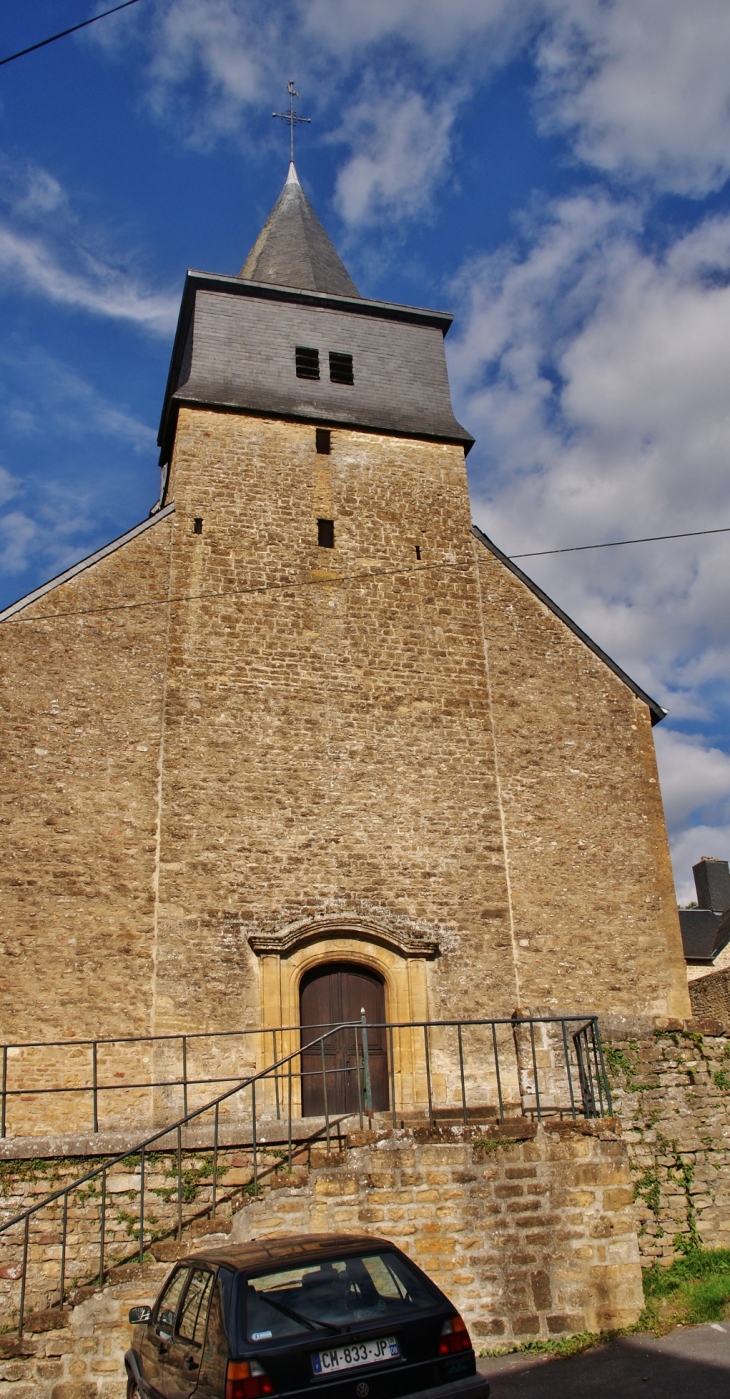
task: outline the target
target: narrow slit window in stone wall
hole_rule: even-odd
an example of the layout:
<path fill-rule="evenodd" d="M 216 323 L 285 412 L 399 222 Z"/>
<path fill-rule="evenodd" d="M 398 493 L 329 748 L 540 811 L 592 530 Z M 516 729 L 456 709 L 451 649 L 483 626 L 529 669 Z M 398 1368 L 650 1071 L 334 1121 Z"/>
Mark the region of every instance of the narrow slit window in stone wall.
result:
<path fill-rule="evenodd" d="M 313 380 L 320 380 L 319 352 L 317 348 L 296 346 L 295 353 L 296 373 L 297 377 Z"/>
<path fill-rule="evenodd" d="M 331 452 L 331 429 L 316 428 L 316 453 L 319 454 L 329 455 Z"/>
<path fill-rule="evenodd" d="M 324 519 L 320 518 L 317 522 L 318 530 L 318 547 L 334 549 L 334 521 L 330 519 Z"/>
<path fill-rule="evenodd" d="M 354 384 L 353 361 L 353 356 L 345 353 L 329 351 L 330 380 L 335 383 L 350 385 Z"/>

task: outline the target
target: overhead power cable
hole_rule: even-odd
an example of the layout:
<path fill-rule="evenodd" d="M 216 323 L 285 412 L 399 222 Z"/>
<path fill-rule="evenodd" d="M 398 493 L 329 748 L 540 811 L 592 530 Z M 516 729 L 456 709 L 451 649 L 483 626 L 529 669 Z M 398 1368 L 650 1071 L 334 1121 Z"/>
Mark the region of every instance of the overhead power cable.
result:
<path fill-rule="evenodd" d="M 8 622 L 34 624 L 89 615 L 142 609 L 162 605 L 171 606 L 190 601 L 207 601 L 236 596 L 252 596 L 291 591 L 335 583 L 341 584 L 437 571 L 461 570 L 470 568 L 469 563 L 440 562 L 432 564 L 380 570 L 365 570 L 348 575 L 332 575 L 326 578 L 302 578 L 245 587 L 147 597 L 138 601 L 129 601 L 82 608 L 24 616 L 18 613 L 2 620 Z M 531 554 L 506 555 L 510 560 L 591 549 L 728 532 L 730 527 L 720 527 L 715 529 L 581 546 L 571 546 L 557 550 L 537 551 Z"/>
<path fill-rule="evenodd" d="M 255 586 L 154 596 L 138 601 L 104 604 L 100 606 L 37 614 L 26 618 L 20 613 L 4 619 L 5 623 L 13 622 L 34 624 L 42 622 L 89 615 L 140 609 L 162 605 L 172 606 L 186 601 L 207 601 L 236 596 L 258 596 L 334 584 L 343 584 L 422 573 L 439 570 L 462 570 L 471 568 L 471 564 L 466 561 L 462 563 L 446 562 L 380 570 L 372 569 L 350 574 L 331 575 L 325 578 L 303 578 Z"/>
<path fill-rule="evenodd" d="M 82 22 L 76 24 L 10 55 L 0 59 L 0 66 L 4 65 L 50 44 L 96 22 L 101 19 L 137 3 L 139 0 L 123 0 L 123 2 Z"/>
<path fill-rule="evenodd" d="M 649 542 L 678 539 L 721 533 L 730 532 L 730 527 L 720 527 L 711 529 L 658 536 L 654 536 L 578 546 L 571 546 L 555 549 L 530 552 L 507 556 L 512 560 L 597 549 Z"/>

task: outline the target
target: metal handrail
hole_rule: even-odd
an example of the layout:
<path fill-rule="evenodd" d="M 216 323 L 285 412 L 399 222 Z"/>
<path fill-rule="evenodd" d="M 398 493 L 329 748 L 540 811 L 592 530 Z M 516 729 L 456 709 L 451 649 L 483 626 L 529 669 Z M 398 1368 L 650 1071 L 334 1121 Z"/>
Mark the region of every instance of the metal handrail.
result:
<path fill-rule="evenodd" d="M 247 1028 L 223 1031 L 206 1031 L 149 1035 L 39 1041 L 10 1042 L 0 1045 L 0 1140 L 7 1137 L 7 1108 L 9 1099 L 26 1097 L 30 1092 L 35 1096 L 86 1093 L 92 1097 L 92 1130 L 95 1135 L 99 1130 L 99 1093 L 169 1087 L 180 1087 L 183 1091 L 183 1111 L 187 1112 L 187 1088 L 204 1085 L 239 1082 L 239 1075 L 192 1078 L 187 1071 L 187 1051 L 189 1042 L 203 1039 L 215 1041 L 250 1036 L 272 1036 L 273 1055 L 276 1059 L 276 1036 L 300 1031 L 301 1026 L 288 1026 Z M 100 1046 L 148 1045 L 152 1048 L 168 1043 L 180 1043 L 182 1075 L 177 1078 L 153 1079 L 139 1083 L 99 1083 L 98 1078 L 98 1060 Z M 74 1049 L 90 1048 L 92 1083 L 78 1084 L 65 1084 L 49 1087 L 24 1085 L 17 1088 L 8 1088 L 9 1058 L 13 1051 L 41 1049 Z M 319 1022 L 306 1028 L 325 1030 L 331 1027 L 331 1022 Z"/>
<path fill-rule="evenodd" d="M 477 1027 L 490 1031 L 500 1120 L 505 1115 L 504 1086 L 496 1028 L 511 1027 L 514 1046 L 514 1063 L 519 1081 L 521 1075 L 519 1037 L 526 1033 L 529 1043 L 526 1053 L 527 1073 L 531 1067 L 533 1080 L 527 1088 L 520 1087 L 520 1115 L 542 1118 L 550 1113 L 567 1111 L 571 1116 L 599 1117 L 612 1110 L 597 1018 L 582 1016 L 513 1018 L 385 1022 L 348 1021 L 334 1025 L 264 1068 L 237 1081 L 232 1087 L 148 1135 L 0 1224 L 0 1236 L 21 1225 L 23 1234 L 18 1334 L 22 1335 L 25 1315 L 31 1220 L 47 1207 L 63 1201 L 59 1293 L 61 1307 L 65 1303 L 69 1197 L 92 1181 L 101 1180 L 98 1271 L 93 1274 L 102 1284 L 108 1270 L 106 1264 L 107 1225 L 106 1202 L 108 1172 L 133 1157 L 140 1157 L 139 1242 L 134 1254 L 116 1263 L 144 1257 L 146 1232 L 150 1243 L 160 1237 L 145 1228 L 145 1164 L 150 1148 L 173 1137 L 175 1146 L 161 1149 L 177 1153 L 177 1239 L 181 1238 L 183 1227 L 182 1160 L 183 1130 L 207 1115 L 213 1113 L 212 1200 L 198 1215 L 215 1217 L 219 1188 L 220 1108 L 237 1094 L 251 1091 L 251 1139 L 253 1192 L 258 1193 L 261 1174 L 260 1154 L 268 1149 L 258 1134 L 263 1094 L 257 1099 L 257 1086 L 274 1081 L 277 1117 L 281 1117 L 280 1087 L 286 1086 L 287 1158 L 290 1172 L 293 1160 L 293 1080 L 321 1075 L 324 1124 L 305 1138 L 309 1142 L 324 1137 L 329 1154 L 333 1130 L 349 1117 L 359 1117 L 360 1124 L 373 1117 L 368 1036 L 375 1030 L 386 1030 L 389 1040 L 390 1095 L 393 1124 L 397 1123 L 394 1069 L 394 1032 L 412 1029 L 423 1033 L 425 1084 L 430 1124 L 439 1113 L 434 1101 L 433 1031 L 457 1029 L 460 1106 L 440 1110 L 459 1113 L 465 1125 L 469 1119 L 464 1050 L 464 1030 Z M 352 1033 L 355 1044 L 355 1064 L 343 1072 L 354 1073 L 358 1100 L 357 1109 L 340 1113 L 331 1112 L 328 1103 L 328 1082 L 333 1072 L 325 1062 L 325 1043 L 342 1032 Z M 570 1108 L 552 1108 L 541 1093 L 535 1026 L 558 1026 Z M 294 1068 L 296 1060 L 320 1046 L 321 1069 Z M 568 1036 L 570 1031 L 576 1062 L 577 1082 L 574 1086 Z M 478 1065 L 480 1085 L 484 1082 L 484 1065 L 481 1057 Z M 534 1096 L 535 1108 L 525 1107 L 524 1096 Z M 202 1150 L 188 1142 L 185 1149 Z"/>
<path fill-rule="evenodd" d="M 101 1285 L 105 1276 L 105 1206 L 107 1174 L 112 1168 L 137 1155 L 141 1158 L 139 1262 L 144 1260 L 144 1157 L 150 1147 L 175 1133 L 177 1162 L 177 1238 L 182 1235 L 182 1130 L 206 1113 L 214 1111 L 212 1204 L 210 1208 L 211 1216 L 215 1217 L 217 1201 L 220 1106 L 240 1091 L 250 1088 L 252 1093 L 252 1140 L 254 1193 L 258 1192 L 258 1172 L 255 1087 L 257 1083 L 292 1063 L 303 1051 L 299 1048 L 274 1064 L 245 1079 L 199 1108 L 188 1113 L 107 1160 L 68 1185 L 51 1192 L 42 1200 L 22 1211 L 12 1219 L 0 1224 L 0 1236 L 19 1224 L 23 1226 L 23 1254 L 18 1331 L 20 1337 L 23 1332 L 31 1218 L 61 1198 L 64 1202 L 59 1294 L 61 1308 L 65 1300 L 65 1269 L 68 1223 L 68 1199 L 70 1194 L 101 1177 L 101 1210 L 99 1268 L 98 1277 Z M 332 1120 L 328 1111 L 325 1091 L 325 1133 L 328 1154 L 331 1146 Z M 308 1045 L 322 1043 L 350 1024 L 333 1027 Z M 289 1121 L 288 1158 L 290 1171 L 292 1162 L 291 1107 Z M 363 1028 L 356 1022 L 355 1030 Z"/>
<path fill-rule="evenodd" d="M 99 1134 L 99 1094 L 180 1087 L 182 1091 L 183 1114 L 188 1111 L 188 1089 L 215 1084 L 240 1083 L 239 1075 L 217 1075 L 197 1077 L 188 1073 L 188 1046 L 191 1041 L 204 1039 L 216 1041 L 249 1036 L 272 1037 L 273 1060 L 277 1055 L 277 1036 L 302 1032 L 299 1024 L 274 1027 L 260 1027 L 226 1031 L 171 1033 L 157 1035 L 96 1038 L 97 1039 L 14 1042 L 0 1045 L 0 1140 L 7 1137 L 7 1117 L 8 1099 L 53 1096 L 63 1094 L 87 1094 L 91 1096 L 92 1133 Z M 71 1084 L 8 1087 L 8 1056 L 12 1050 L 55 1049 L 73 1049 L 91 1048 L 91 1083 Z M 98 1050 L 102 1046 L 144 1044 L 152 1047 L 177 1042 L 181 1046 L 181 1073 L 179 1077 L 152 1078 L 137 1082 L 99 1082 Z M 426 1022 L 431 1026 L 502 1025 L 515 1023 L 515 1016 L 494 1019 L 446 1020 Z M 371 1022 L 371 1029 L 387 1029 L 421 1028 L 425 1022 Z M 586 1016 L 553 1017 L 563 1023 L 585 1022 Z M 542 1023 L 551 1017 L 520 1017 L 520 1023 Z M 332 1028 L 330 1022 L 320 1022 L 307 1026 L 308 1030 Z"/>

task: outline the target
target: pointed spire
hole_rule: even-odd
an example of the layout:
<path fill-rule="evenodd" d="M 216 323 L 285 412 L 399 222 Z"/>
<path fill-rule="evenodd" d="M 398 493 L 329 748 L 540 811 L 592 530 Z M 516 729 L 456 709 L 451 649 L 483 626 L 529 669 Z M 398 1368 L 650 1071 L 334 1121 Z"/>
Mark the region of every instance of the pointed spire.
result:
<path fill-rule="evenodd" d="M 281 194 L 264 225 L 239 274 L 242 279 L 359 298 L 359 293 L 300 185 L 295 166 L 292 160 Z"/>

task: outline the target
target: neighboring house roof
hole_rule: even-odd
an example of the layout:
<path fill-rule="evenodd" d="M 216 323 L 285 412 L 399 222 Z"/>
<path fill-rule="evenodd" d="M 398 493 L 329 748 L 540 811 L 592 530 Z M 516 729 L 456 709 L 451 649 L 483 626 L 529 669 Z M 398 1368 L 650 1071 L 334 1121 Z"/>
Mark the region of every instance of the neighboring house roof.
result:
<path fill-rule="evenodd" d="M 652 725 L 661 721 L 668 712 L 652 698 L 610 657 L 530 578 L 525 574 L 521 568 L 474 524 L 472 531 L 475 537 L 496 557 L 598 657 L 641 700 L 649 707 Z"/>
<path fill-rule="evenodd" d="M 99 562 L 174 512 L 176 506 L 171 502 L 139 524 L 55 577 L 15 602 L 0 612 L 0 622 L 8 619 L 59 586 L 67 582 L 90 567 Z"/>
<path fill-rule="evenodd" d="M 720 953 L 730 942 L 730 910 L 722 913 L 702 908 L 678 909 L 685 959 L 689 965 L 711 965 Z"/>
<path fill-rule="evenodd" d="M 242 279 L 351 297 L 359 297 L 357 289 L 302 189 L 292 161 L 283 190 L 257 238 L 239 274 Z"/>

